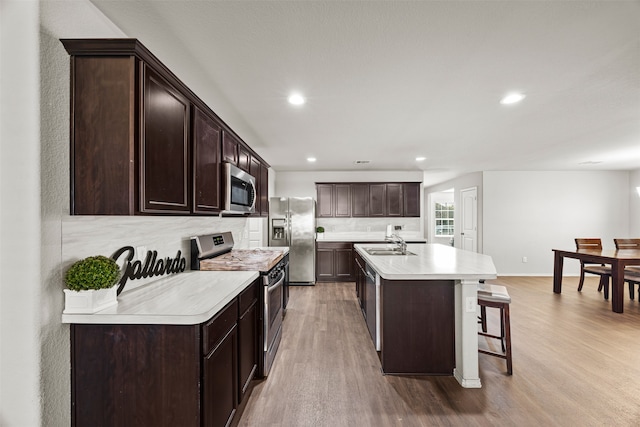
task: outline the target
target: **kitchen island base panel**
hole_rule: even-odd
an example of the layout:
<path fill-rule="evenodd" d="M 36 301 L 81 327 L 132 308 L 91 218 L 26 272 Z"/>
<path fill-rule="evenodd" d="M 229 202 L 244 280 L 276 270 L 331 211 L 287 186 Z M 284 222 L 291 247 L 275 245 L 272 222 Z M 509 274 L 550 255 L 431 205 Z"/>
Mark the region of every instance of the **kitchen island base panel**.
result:
<path fill-rule="evenodd" d="M 455 285 L 455 329 L 456 367 L 454 371 L 454 376 L 461 386 L 467 388 L 481 388 L 481 383 L 479 375 L 478 358 L 478 337 L 477 314 L 477 296 L 478 280 L 456 280 Z"/>
<path fill-rule="evenodd" d="M 386 374 L 421 375 L 452 375 L 455 364 L 454 317 L 454 280 L 437 280 L 397 281 L 381 279 L 380 305 L 381 315 L 381 356 L 382 370 Z"/>

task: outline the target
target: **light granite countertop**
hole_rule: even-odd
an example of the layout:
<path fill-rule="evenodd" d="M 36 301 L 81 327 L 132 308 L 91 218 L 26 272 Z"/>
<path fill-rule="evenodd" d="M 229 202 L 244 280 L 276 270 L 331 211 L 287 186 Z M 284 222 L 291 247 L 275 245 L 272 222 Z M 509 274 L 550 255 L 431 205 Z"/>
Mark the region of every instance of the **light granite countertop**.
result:
<path fill-rule="evenodd" d="M 392 244 L 365 244 L 354 244 L 355 249 L 376 272 L 383 278 L 389 280 L 444 280 L 467 279 L 492 279 L 497 277 L 497 273 L 491 257 L 487 255 L 459 249 L 450 246 L 439 244 L 408 244 L 406 249 L 415 255 L 369 255 L 364 248 L 373 247 L 377 248 L 396 247 Z"/>
<path fill-rule="evenodd" d="M 166 277 L 143 286 L 121 293 L 118 297 L 118 304 L 93 314 L 62 314 L 62 323 L 87 324 L 158 324 L 193 325 L 205 322 L 216 314 L 259 276 L 258 271 L 201 271 L 187 270 L 187 271 Z"/>

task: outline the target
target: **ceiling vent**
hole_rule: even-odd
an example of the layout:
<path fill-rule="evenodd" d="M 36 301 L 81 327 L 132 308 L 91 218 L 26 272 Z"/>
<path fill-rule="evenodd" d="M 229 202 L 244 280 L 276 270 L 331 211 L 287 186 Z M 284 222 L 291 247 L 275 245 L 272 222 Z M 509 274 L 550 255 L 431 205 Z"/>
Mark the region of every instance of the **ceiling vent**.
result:
<path fill-rule="evenodd" d="M 359 164 L 368 164 L 372 161 L 368 160 L 358 160 L 354 161 L 354 164 L 358 165 Z"/>

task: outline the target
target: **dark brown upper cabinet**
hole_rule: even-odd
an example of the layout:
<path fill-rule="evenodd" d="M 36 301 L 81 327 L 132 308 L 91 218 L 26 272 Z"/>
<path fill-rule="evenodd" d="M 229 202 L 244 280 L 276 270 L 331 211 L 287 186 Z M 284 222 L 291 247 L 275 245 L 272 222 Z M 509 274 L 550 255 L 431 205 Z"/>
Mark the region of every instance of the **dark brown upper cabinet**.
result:
<path fill-rule="evenodd" d="M 63 39 L 62 43 L 71 57 L 71 186 L 71 215 L 198 214 L 218 214 L 223 202 L 221 188 L 221 161 L 228 161 L 249 172 L 252 159 L 266 168 L 270 167 L 256 154 L 198 97 L 136 39 Z M 258 180 L 263 171 L 257 168 Z M 258 215 L 266 210 L 261 205 Z"/>
<path fill-rule="evenodd" d="M 317 201 L 317 217 L 420 217 L 420 183 L 316 183 Z"/>
<path fill-rule="evenodd" d="M 369 184 L 369 213 L 371 217 L 382 217 L 386 216 L 385 207 L 386 209 L 386 184 L 382 183 Z"/>
<path fill-rule="evenodd" d="M 228 132 L 223 132 L 223 144 L 222 146 L 223 160 L 236 166 L 238 166 L 238 143 L 234 136 Z"/>
<path fill-rule="evenodd" d="M 144 80 L 144 102 L 142 107 L 143 119 L 142 134 L 140 138 L 140 153 L 139 162 L 141 183 L 140 188 L 140 212 L 149 213 L 171 212 L 176 213 L 189 213 L 191 209 L 189 189 L 190 182 L 189 151 L 190 102 L 179 91 L 145 64 L 143 68 Z"/>
<path fill-rule="evenodd" d="M 240 144 L 238 146 L 238 167 L 244 171 L 251 174 L 255 177 L 251 172 L 251 163 L 252 157 L 250 152 L 244 145 Z"/>
<path fill-rule="evenodd" d="M 387 183 L 386 186 L 386 195 L 385 216 L 390 217 L 399 217 L 403 216 L 403 184 L 399 183 Z"/>
<path fill-rule="evenodd" d="M 351 194 L 352 200 L 351 217 L 369 217 L 369 184 L 364 184 L 351 184 Z"/>
<path fill-rule="evenodd" d="M 334 217 L 351 217 L 351 184 L 335 184 L 334 189 L 335 204 L 335 208 Z"/>
<path fill-rule="evenodd" d="M 420 217 L 420 183 L 403 183 L 404 217 Z"/>
<path fill-rule="evenodd" d="M 316 184 L 317 196 L 317 212 L 316 217 L 333 217 L 334 213 L 334 195 L 334 184 Z"/>
<path fill-rule="evenodd" d="M 208 214 L 221 212 L 221 189 L 220 185 L 221 175 L 221 153 L 222 127 L 215 118 L 195 107 L 193 131 L 194 150 L 194 213 Z"/>
<path fill-rule="evenodd" d="M 260 216 L 267 217 L 269 213 L 269 200 L 268 191 L 269 181 L 268 177 L 269 171 L 268 173 L 269 168 L 263 163 L 261 163 L 260 174 L 260 192 L 259 190 L 260 198 L 260 205 L 261 207 Z"/>

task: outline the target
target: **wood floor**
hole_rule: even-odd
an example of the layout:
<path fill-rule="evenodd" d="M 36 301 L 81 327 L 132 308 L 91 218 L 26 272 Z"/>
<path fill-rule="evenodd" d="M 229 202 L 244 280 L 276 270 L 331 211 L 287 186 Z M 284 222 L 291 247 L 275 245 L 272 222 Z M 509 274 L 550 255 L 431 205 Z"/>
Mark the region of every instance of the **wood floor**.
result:
<path fill-rule="evenodd" d="M 526 426 L 554 425 L 559 426 L 637 426 L 640 422 L 640 303 L 625 296 L 624 314 L 613 314 L 610 305 L 597 290 L 597 278 L 588 278 L 582 292 L 577 292 L 577 278 L 564 278 L 562 295 L 553 294 L 551 277 L 503 277 L 491 282 L 507 286 L 512 297 L 511 312 L 514 375 L 508 377 L 504 360 L 479 354 L 482 389 L 463 389 L 453 377 L 382 376 L 379 361 L 356 301 L 353 283 L 322 283 L 312 287 L 292 287 L 288 310 L 283 327 L 283 339 L 270 376 L 255 387 L 239 425 L 244 426 L 483 426 L 495 425 Z M 490 327 L 497 325 L 497 311 L 489 309 Z M 486 345 L 485 338 L 479 338 L 479 345 Z"/>

